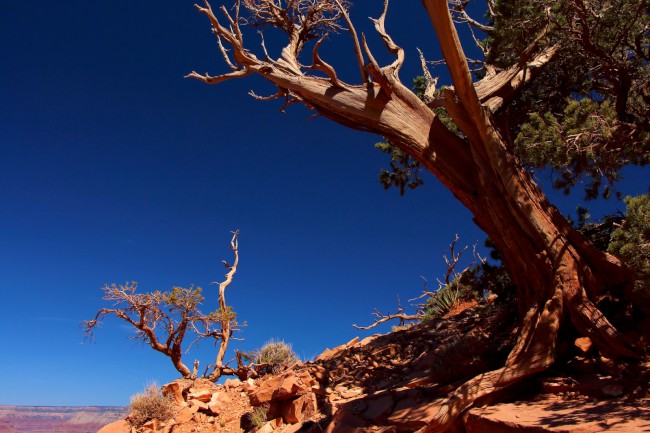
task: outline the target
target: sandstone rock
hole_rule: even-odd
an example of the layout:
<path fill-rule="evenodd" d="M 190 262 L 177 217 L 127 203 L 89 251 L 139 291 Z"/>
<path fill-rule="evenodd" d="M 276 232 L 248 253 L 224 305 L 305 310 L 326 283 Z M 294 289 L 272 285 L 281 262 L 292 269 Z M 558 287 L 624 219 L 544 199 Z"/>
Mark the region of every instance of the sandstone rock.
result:
<path fill-rule="evenodd" d="M 404 394 L 402 399 L 398 401 L 387 420 L 389 424 L 397 426 L 398 430 L 413 430 L 421 428 L 429 424 L 435 418 L 439 408 L 435 405 L 428 401 L 421 401 L 418 393 L 414 390 L 410 390 Z"/>
<path fill-rule="evenodd" d="M 391 412 L 395 403 L 390 395 L 386 395 L 375 399 L 367 399 L 368 406 L 363 415 L 366 419 L 370 421 L 374 424 L 380 424 Z"/>
<path fill-rule="evenodd" d="M 318 410 L 317 402 L 315 394 L 309 393 L 287 403 L 283 406 L 282 413 L 282 417 L 286 423 L 291 424 L 299 423 L 312 417 Z"/>
<path fill-rule="evenodd" d="M 194 390 L 187 395 L 187 399 L 188 401 L 192 400 L 196 400 L 202 402 L 207 403 L 211 400 L 212 396 L 212 391 L 207 389 L 201 389 L 199 390 Z"/>
<path fill-rule="evenodd" d="M 367 427 L 368 423 L 365 419 L 357 415 L 340 409 L 334 416 L 325 431 L 325 433 L 348 433 L 352 432 L 357 428 Z"/>
<path fill-rule="evenodd" d="M 350 348 L 359 342 L 359 338 L 355 337 L 354 339 L 343 345 L 335 347 L 334 349 L 327 349 L 317 357 L 316 356 L 316 361 L 327 361 L 332 359 L 339 355 L 346 350 Z"/>
<path fill-rule="evenodd" d="M 198 400 L 190 400 L 188 404 L 188 406 L 194 410 L 195 408 L 195 412 L 200 411 L 198 410 L 204 411 L 208 411 L 209 409 L 208 403 L 203 402 Z"/>
<path fill-rule="evenodd" d="M 125 420 L 118 420 L 101 428 L 97 433 L 129 433 L 131 429 L 130 424 Z"/>
<path fill-rule="evenodd" d="M 579 350 L 579 352 L 585 355 L 589 353 L 593 345 L 592 340 L 588 337 L 581 337 L 576 339 L 574 343 L 575 347 Z"/>
<path fill-rule="evenodd" d="M 162 431 L 162 433 L 170 433 L 175 425 L 176 425 L 176 422 L 173 420 L 169 420 L 165 425 Z"/>
<path fill-rule="evenodd" d="M 184 407 L 178 414 L 175 418 L 174 421 L 178 424 L 182 424 L 187 422 L 191 420 L 192 419 L 194 414 L 198 409 L 194 410 L 193 408 L 189 407 Z"/>
<path fill-rule="evenodd" d="M 158 432 L 157 431 L 160 426 L 160 421 L 156 419 L 154 419 L 149 421 L 148 421 L 142 426 L 146 429 L 148 429 L 154 432 Z"/>
<path fill-rule="evenodd" d="M 257 433 L 270 433 L 274 431 L 274 427 L 269 423 L 267 422 L 261 427 L 257 430 Z"/>
<path fill-rule="evenodd" d="M 221 414 L 221 408 L 223 408 L 230 404 L 232 400 L 225 392 L 217 392 L 212 395 L 212 397 L 208 405 L 209 411 L 215 415 Z"/>
<path fill-rule="evenodd" d="M 287 400 L 297 396 L 306 394 L 310 392 L 312 384 L 316 383 L 309 374 L 298 376 L 292 371 L 279 376 L 273 376 L 261 382 L 257 388 L 252 390 L 249 394 L 250 403 L 255 407 L 272 400 Z"/>
<path fill-rule="evenodd" d="M 179 383 L 175 382 L 171 382 L 161 387 L 161 391 L 163 395 L 170 398 L 178 405 L 184 404 L 184 399 L 182 395 L 182 391 Z"/>
<path fill-rule="evenodd" d="M 363 394 L 363 390 L 360 388 L 353 388 L 355 389 L 350 389 L 340 394 L 343 399 L 350 399 L 356 397 L 357 397 Z"/>
<path fill-rule="evenodd" d="M 238 379 L 227 379 L 224 384 L 225 387 L 228 388 L 236 388 L 242 385 L 242 381 Z"/>
<path fill-rule="evenodd" d="M 470 409 L 465 420 L 465 426 L 467 433 L 481 433 L 485 432 L 512 433 L 532 432 L 539 433 L 627 433 L 647 431 L 648 421 L 644 414 L 649 403 L 647 399 L 640 401 L 633 405 L 620 401 L 592 401 L 588 399 L 567 401 L 558 400 L 548 401 L 501 404 L 494 406 Z"/>

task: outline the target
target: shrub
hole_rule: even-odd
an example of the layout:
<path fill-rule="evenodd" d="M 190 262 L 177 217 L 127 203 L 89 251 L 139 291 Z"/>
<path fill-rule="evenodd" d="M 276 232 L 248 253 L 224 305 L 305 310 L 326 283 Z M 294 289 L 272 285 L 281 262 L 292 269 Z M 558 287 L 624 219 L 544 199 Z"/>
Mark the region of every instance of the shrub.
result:
<path fill-rule="evenodd" d="M 460 300 L 460 291 L 453 285 L 448 285 L 438 291 L 426 301 L 424 308 L 424 315 L 422 319 L 424 322 L 442 317 L 450 311 Z"/>
<path fill-rule="evenodd" d="M 262 427 L 267 420 L 267 412 L 269 408 L 268 404 L 264 404 L 255 408 L 254 408 L 253 412 L 249 413 L 248 416 L 250 423 L 257 428 Z"/>
<path fill-rule="evenodd" d="M 159 388 L 155 382 L 146 387 L 144 392 L 131 397 L 130 408 L 132 412 L 129 418 L 132 424 L 136 426 L 141 426 L 150 420 L 156 419 L 163 422 L 173 417 L 176 413 L 176 408 L 174 403 L 170 398 L 163 396 Z"/>
<path fill-rule="evenodd" d="M 627 208 L 625 218 L 621 226 L 613 232 L 608 251 L 618 257 L 631 269 L 635 272 L 636 281 L 631 292 L 626 295 L 634 305 L 646 314 L 650 314 L 650 196 L 647 194 L 635 197 L 627 197 L 625 201 Z"/>
<path fill-rule="evenodd" d="M 281 341 L 270 340 L 262 348 L 255 351 L 253 357 L 255 363 L 264 365 L 263 369 L 274 374 L 280 373 L 297 361 L 297 357 L 293 350 L 291 345 Z"/>

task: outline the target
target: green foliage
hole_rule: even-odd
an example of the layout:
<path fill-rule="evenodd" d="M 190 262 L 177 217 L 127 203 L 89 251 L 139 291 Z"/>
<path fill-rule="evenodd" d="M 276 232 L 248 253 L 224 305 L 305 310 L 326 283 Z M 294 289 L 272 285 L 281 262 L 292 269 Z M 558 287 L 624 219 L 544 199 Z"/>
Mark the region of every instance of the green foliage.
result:
<path fill-rule="evenodd" d="M 210 313 L 209 317 L 213 322 L 222 324 L 229 323 L 236 323 L 236 314 L 233 310 L 233 306 L 226 306 L 225 310 L 221 308 L 215 311 Z"/>
<path fill-rule="evenodd" d="M 442 317 L 455 307 L 459 302 L 464 301 L 477 300 L 481 298 L 486 289 L 484 286 L 483 275 L 483 265 L 475 265 L 468 268 L 448 284 L 436 291 L 433 296 L 429 297 L 423 309 L 424 313 L 423 321 L 428 321 Z"/>
<path fill-rule="evenodd" d="M 197 309 L 201 305 L 204 300 L 202 294 L 202 289 L 199 287 L 195 288 L 191 285 L 190 288 L 177 287 L 173 287 L 171 291 L 167 292 L 154 292 L 153 296 L 156 298 L 161 298 L 169 309 L 171 311 L 192 311 Z"/>
<path fill-rule="evenodd" d="M 619 170 L 626 165 L 644 165 L 650 162 L 650 78 L 650 0 L 620 0 L 615 3 L 605 0 L 586 2 L 539 0 L 524 0 L 519 2 L 495 1 L 495 15 L 489 20 L 493 28 L 482 43 L 488 53 L 486 63 L 505 69 L 519 62 L 521 54 L 541 35 L 541 30 L 548 26 L 548 31 L 536 42 L 538 50 L 550 46 L 559 46 L 554 59 L 503 114 L 503 126 L 509 129 L 508 135 L 515 138 L 513 150 L 529 168 L 551 168 L 553 172 L 553 187 L 568 193 L 577 185 L 584 185 L 586 199 L 609 198 L 616 183 L 620 179 Z M 379 176 L 384 188 L 397 187 L 401 194 L 422 184 L 420 164 L 388 142 L 375 145 L 383 152 L 391 154 L 390 169 L 382 169 Z M 444 108 L 435 108 L 434 112 L 447 128 L 462 138 L 462 135 Z M 426 85 L 424 77 L 416 77 L 412 89 L 422 99 Z M 444 85 L 435 92 L 439 96 L 444 90 Z"/>
<path fill-rule="evenodd" d="M 398 148 L 388 141 L 384 141 L 375 144 L 375 148 L 384 153 L 390 154 L 391 158 L 389 163 L 390 169 L 380 168 L 379 179 L 385 190 L 395 187 L 399 189 L 400 195 L 404 195 L 407 189 L 414 189 L 424 184 L 421 174 L 423 167 L 419 162 Z M 449 130 L 460 136 L 462 134 L 444 108 L 436 108 L 434 111 L 436 115 Z M 420 76 L 413 79 L 413 90 L 419 98 L 423 98 L 426 85 L 424 77 Z M 436 96 L 441 95 L 446 86 L 443 86 L 436 90 Z"/>
<path fill-rule="evenodd" d="M 163 396 L 159 388 L 155 382 L 146 387 L 144 392 L 135 395 L 131 397 L 130 408 L 132 412 L 129 418 L 130 422 L 137 427 L 144 425 L 147 421 L 155 419 L 164 422 L 176 415 L 176 407 L 174 403 L 170 398 Z"/>
<path fill-rule="evenodd" d="M 517 62 L 519 56 L 541 33 L 530 29 L 549 29 L 537 43 L 538 49 L 547 46 L 559 46 L 553 59 L 533 81 L 526 91 L 515 100 L 506 114 L 511 137 L 516 137 L 515 152 L 532 168 L 549 167 L 554 170 L 554 186 L 567 192 L 576 185 L 585 184 L 586 199 L 610 196 L 612 186 L 620 179 L 619 169 L 628 164 L 644 165 L 650 162 L 650 98 L 647 90 L 650 83 L 649 47 L 650 41 L 650 0 L 620 0 L 616 2 L 601 0 L 586 2 L 539 0 L 525 0 L 518 2 L 495 2 L 494 30 L 489 33 L 486 43 L 489 48 L 488 63 L 501 67 L 507 67 Z"/>
<path fill-rule="evenodd" d="M 248 354 L 245 356 L 256 364 L 263 364 L 262 368 L 263 372 L 269 372 L 275 374 L 279 373 L 285 370 L 297 361 L 298 358 L 293 350 L 291 345 L 281 340 L 273 340 L 273 339 L 263 345 L 262 348 L 255 350 L 252 354 Z"/>
<path fill-rule="evenodd" d="M 530 114 L 527 122 L 521 125 L 521 129 L 515 141 L 515 151 L 531 165 L 537 167 L 551 166 L 559 175 L 555 177 L 554 186 L 568 194 L 573 186 L 586 177 L 586 199 L 596 199 L 600 190 L 604 198 L 608 198 L 611 191 L 609 185 L 601 186 L 604 178 L 610 184 L 614 184 L 617 179 L 619 169 L 630 163 L 641 164 L 647 163 L 650 153 L 636 142 L 624 140 L 620 135 L 621 126 L 611 99 L 607 99 L 601 102 L 590 99 L 569 100 L 562 113 L 556 116 L 551 112 L 540 113 L 534 112 Z"/>
<path fill-rule="evenodd" d="M 424 315 L 421 321 L 425 322 L 443 317 L 446 314 L 460 301 L 460 294 L 458 290 L 452 287 L 452 285 L 448 285 L 438 291 L 426 301 L 424 308 Z"/>
<path fill-rule="evenodd" d="M 636 197 L 627 197 L 625 201 L 627 209 L 622 225 L 613 232 L 608 251 L 620 258 L 625 264 L 635 272 L 636 280 L 629 296 L 632 303 L 647 314 L 650 314 L 650 195 L 646 194 Z"/>
<path fill-rule="evenodd" d="M 420 175 L 422 168 L 420 163 L 410 156 L 388 142 L 380 142 L 375 144 L 375 148 L 379 149 L 382 153 L 387 153 L 391 155 L 390 166 L 390 170 L 384 169 L 380 170 L 379 178 L 381 183 L 386 190 L 393 186 L 399 188 L 401 196 L 405 193 L 407 187 L 413 190 L 424 183 Z"/>
<path fill-rule="evenodd" d="M 257 428 L 261 427 L 266 423 L 267 419 L 267 413 L 269 408 L 268 404 L 264 404 L 255 408 L 254 408 L 253 412 L 249 413 L 248 416 L 250 423 Z"/>

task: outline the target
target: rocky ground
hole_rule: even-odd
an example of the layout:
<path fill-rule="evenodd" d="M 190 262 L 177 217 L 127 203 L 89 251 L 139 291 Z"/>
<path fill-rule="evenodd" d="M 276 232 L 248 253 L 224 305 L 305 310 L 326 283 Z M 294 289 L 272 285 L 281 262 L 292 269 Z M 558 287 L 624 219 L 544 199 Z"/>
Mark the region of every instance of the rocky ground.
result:
<path fill-rule="evenodd" d="M 99 433 L 170 433 L 215 432 L 238 433 L 256 430 L 260 433 L 416 432 L 424 430 L 437 411 L 436 402 L 470 377 L 502 365 L 517 332 L 506 318 L 513 314 L 507 307 L 484 304 L 457 311 L 445 319 L 418 325 L 397 332 L 358 339 L 324 352 L 312 362 L 298 363 L 283 373 L 245 381 L 231 379 L 221 386 L 202 380 L 181 379 L 164 386 L 163 393 L 176 401 L 177 413 L 174 419 L 163 422 L 153 420 L 138 428 L 133 427 L 125 420 L 107 426 Z M 455 433 L 559 432 L 572 433 L 650 431 L 650 400 L 648 396 L 649 362 L 631 366 L 617 364 L 597 353 L 588 339 L 579 337 L 572 344 L 560 349 L 564 355 L 556 368 L 521 384 L 469 411 L 451 430 Z"/>

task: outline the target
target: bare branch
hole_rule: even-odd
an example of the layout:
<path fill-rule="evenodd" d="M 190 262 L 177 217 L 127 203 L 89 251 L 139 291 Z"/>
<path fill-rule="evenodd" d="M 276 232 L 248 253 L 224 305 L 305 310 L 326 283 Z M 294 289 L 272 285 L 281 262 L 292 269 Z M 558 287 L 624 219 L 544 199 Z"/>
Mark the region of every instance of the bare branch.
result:
<path fill-rule="evenodd" d="M 368 83 L 368 78 L 367 73 L 365 67 L 365 63 L 361 49 L 358 36 L 355 28 L 351 20 L 348 12 L 346 8 L 341 4 L 340 0 L 335 0 L 335 1 L 341 12 L 347 24 L 349 32 L 352 38 L 354 46 L 354 50 L 358 65 L 361 74 L 362 82 L 364 84 Z"/>
<path fill-rule="evenodd" d="M 318 53 L 318 50 L 321 44 L 325 37 L 325 36 L 315 44 L 313 52 L 312 59 L 313 64 L 310 69 L 314 69 L 319 70 L 325 73 L 330 79 L 333 85 L 339 87 L 343 87 L 339 81 L 335 69 L 330 65 L 321 59 Z"/>
<path fill-rule="evenodd" d="M 438 77 L 434 78 L 431 73 L 427 65 L 427 62 L 422 51 L 418 47 L 418 51 L 420 58 L 421 66 L 423 73 L 424 78 L 426 83 L 422 98 L 425 103 L 430 106 L 434 99 L 435 91 L 435 87 L 438 81 Z"/>
<path fill-rule="evenodd" d="M 404 54 L 404 50 L 396 44 L 387 32 L 385 28 L 385 21 L 388 9 L 389 0 L 384 0 L 384 7 L 381 16 L 377 19 L 370 18 L 375 25 L 375 28 L 379 34 L 389 52 L 397 56 L 397 59 L 389 66 L 387 68 L 392 70 L 392 74 L 394 78 L 399 80 L 398 75 L 404 61 L 405 56 Z"/>
<path fill-rule="evenodd" d="M 487 33 L 493 30 L 493 27 L 481 23 L 475 20 L 469 16 L 466 10 L 467 5 L 469 4 L 469 0 L 450 0 L 449 3 L 451 7 L 451 11 L 455 21 L 467 23 L 471 28 L 473 27 L 479 30 Z"/>
<path fill-rule="evenodd" d="M 241 69 L 230 73 L 224 74 L 217 76 L 211 76 L 207 73 L 202 75 L 194 71 L 184 77 L 187 78 L 191 78 L 196 79 L 203 82 L 207 84 L 216 84 L 230 79 L 237 78 L 242 78 L 247 76 L 253 73 L 253 71 L 249 69 Z"/>
<path fill-rule="evenodd" d="M 385 315 L 380 313 L 376 308 L 373 314 L 379 318 L 373 322 L 373 324 L 366 326 L 359 326 L 355 324 L 351 325 L 356 329 L 361 330 L 368 330 L 373 328 L 381 324 L 392 320 L 399 319 L 401 327 L 405 322 L 421 320 L 423 315 L 417 314 L 413 315 L 405 314 L 398 297 L 398 309 L 396 314 L 391 314 L 389 313 Z"/>

